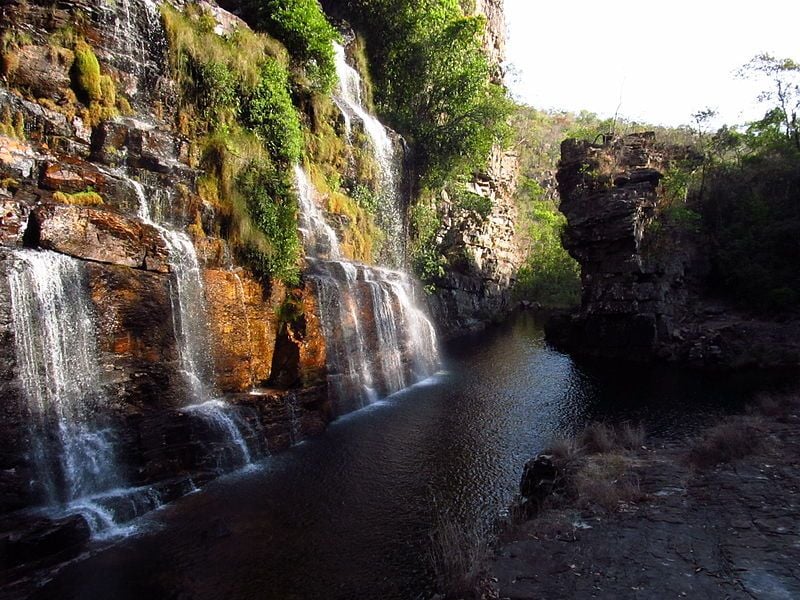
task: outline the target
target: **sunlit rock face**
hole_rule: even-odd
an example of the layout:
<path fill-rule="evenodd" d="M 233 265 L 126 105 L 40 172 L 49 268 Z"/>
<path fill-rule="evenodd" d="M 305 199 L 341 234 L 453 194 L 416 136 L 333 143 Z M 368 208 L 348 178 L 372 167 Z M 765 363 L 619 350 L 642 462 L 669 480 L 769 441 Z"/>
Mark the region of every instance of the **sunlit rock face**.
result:
<path fill-rule="evenodd" d="M 551 324 L 550 338 L 584 354 L 638 361 L 667 360 L 702 367 L 720 368 L 796 366 L 800 360 L 799 325 L 795 322 L 776 323 L 753 318 L 708 293 L 707 282 L 710 266 L 704 249 L 712 242 L 700 231 L 656 219 L 666 202 L 660 182 L 674 161 L 699 161 L 699 157 L 687 148 L 659 144 L 652 132 L 607 139 L 601 144 L 566 139 L 562 146 L 558 177 L 561 208 L 568 221 L 562 237 L 565 247 L 581 265 L 582 299 L 580 311 L 571 317 Z"/>
<path fill-rule="evenodd" d="M 516 232 L 519 212 L 513 197 L 516 188 L 518 175 L 518 162 L 515 154 L 496 151 L 492 154 L 486 174 L 478 174 L 469 185 L 467 190 L 491 200 L 491 212 L 485 217 L 458 207 L 444 192 L 438 202 L 442 224 L 437 239 L 450 263 L 430 300 L 435 319 L 446 337 L 458 335 L 464 332 L 480 328 L 487 323 L 500 320 L 512 309 L 512 289 L 516 279 L 516 273 L 525 258 Z"/>
<path fill-rule="evenodd" d="M 168 77 L 167 44 L 155 2 L 130 0 L 110 4 L 83 0 L 59 7 L 39 2 L 6 3 L 0 30 L 26 32 L 13 72 L 0 85 L 0 114 L 9 114 L 17 129 L 0 132 L 0 395 L 3 399 L 0 433 L 0 533 L 15 529 L 26 540 L 40 539 L 50 525 L 21 516 L 5 517 L 9 511 L 38 506 L 49 510 L 47 519 L 66 545 L 80 546 L 90 534 L 115 526 L 193 489 L 213 477 L 320 433 L 333 416 L 326 393 L 324 341 L 308 290 L 297 291 L 305 324 L 285 324 L 278 315 L 288 291 L 277 282 L 261 281 L 236 261 L 226 242 L 217 236 L 222 217 L 196 193 L 197 169 L 188 140 L 174 129 L 178 85 Z M 81 34 L 130 103 L 134 114 L 90 124 L 62 110 L 72 81 L 69 69 L 73 56 L 55 54 L 48 42 L 82 14 Z M 21 319 L 51 307 L 53 327 L 20 327 Z M 42 455 L 74 456 L 48 480 Z M 220 22 L 244 26 L 238 19 L 211 5 Z M 37 385 L 43 377 L 24 377 L 25 372 L 53 374 L 53 385 Z M 67 266 L 52 271 L 49 280 L 34 264 Z M 272 376 L 278 362 L 282 371 L 301 374 L 293 378 Z M 90 378 L 74 357 L 82 357 L 92 366 Z M 63 552 L 64 546 L 46 548 L 44 543 L 37 552 Z M 74 364 L 81 386 L 66 376 Z M 84 470 L 83 466 L 100 464 L 98 474 Z M 191 339 L 202 339 L 201 348 L 188 348 Z M 70 319 L 85 325 L 71 333 Z M 112 498 L 111 488 L 124 490 Z M 73 512 L 63 519 L 57 511 Z"/>

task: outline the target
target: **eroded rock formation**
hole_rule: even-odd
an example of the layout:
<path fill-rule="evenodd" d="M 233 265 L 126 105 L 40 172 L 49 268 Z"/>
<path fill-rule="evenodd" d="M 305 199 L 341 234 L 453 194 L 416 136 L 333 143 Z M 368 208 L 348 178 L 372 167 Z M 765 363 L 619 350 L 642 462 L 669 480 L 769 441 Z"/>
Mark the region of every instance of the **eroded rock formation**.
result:
<path fill-rule="evenodd" d="M 660 145 L 651 132 L 610 139 L 599 145 L 567 139 L 562 145 L 562 156 L 558 175 L 561 209 L 569 221 L 562 237 L 564 246 L 581 265 L 582 301 L 578 314 L 551 323 L 550 336 L 576 352 L 602 357 L 641 360 L 661 359 L 701 367 L 721 368 L 797 366 L 800 361 L 800 324 L 793 322 L 776 323 L 757 319 L 710 295 L 707 285 L 709 267 L 702 230 L 658 217 L 669 203 L 660 184 L 674 160 L 700 161 L 688 148 Z"/>

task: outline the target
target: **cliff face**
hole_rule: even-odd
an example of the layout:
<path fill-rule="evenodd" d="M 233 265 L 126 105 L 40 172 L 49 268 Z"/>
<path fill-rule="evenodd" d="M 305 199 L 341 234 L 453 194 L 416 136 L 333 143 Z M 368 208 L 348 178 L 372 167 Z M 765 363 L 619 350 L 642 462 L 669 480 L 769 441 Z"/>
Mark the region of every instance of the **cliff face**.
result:
<path fill-rule="evenodd" d="M 189 141 L 173 129 L 177 85 L 167 74 L 166 42 L 156 7 L 130 0 L 112 6 L 85 0 L 57 7 L 37 2 L 5 2 L 2 7 L 3 39 L 14 40 L 3 52 L 3 79 L 0 88 L 0 114 L 15 127 L 4 127 L 0 135 L 0 336 L 4 341 L 0 363 L 0 394 L 4 398 L 0 432 L 0 513 L 37 503 L 37 490 L 31 488 L 30 407 L 21 383 L 16 346 L 27 333 L 14 328 L 10 278 L 24 269 L 21 251 L 45 250 L 76 259 L 90 301 L 103 403 L 97 410 L 123 433 L 117 448 L 129 484 L 141 485 L 190 476 L 197 482 L 214 475 L 213 456 L 207 446 L 208 433 L 184 411 L 189 393 L 176 330 L 176 259 L 168 245 L 166 231 L 192 239 L 199 262 L 208 346 L 202 350 L 211 366 L 208 384 L 215 394 L 243 407 L 240 412 L 262 439 L 256 441 L 274 451 L 289 446 L 298 435 L 319 432 L 331 417 L 320 372 L 325 370 L 324 345 L 316 318 L 309 316 L 300 334 L 288 336 L 291 325 L 282 322 L 278 311 L 288 292 L 282 285 L 257 280 L 250 271 L 236 264 L 224 240 L 205 235 L 198 223 L 217 223 L 221 217 L 196 194 L 199 172 L 191 166 Z M 91 46 L 102 73 L 116 90 L 117 104 L 76 98 L 75 35 Z M 252 394 L 243 393 L 272 383 L 275 364 L 285 371 L 316 374 Z M 304 288 L 293 291 L 306 311 L 314 312 L 313 300 Z M 223 22 L 237 20 L 219 9 Z M 175 485 L 163 500 L 181 492 Z M 142 217 L 143 202 L 152 216 Z M 119 105 L 122 96 L 131 106 Z"/>
<path fill-rule="evenodd" d="M 517 184 L 519 164 L 515 153 L 495 148 L 492 152 L 486 172 L 477 174 L 467 190 L 491 201 L 491 213 L 483 218 L 473 212 L 459 209 L 444 192 L 438 202 L 442 226 L 436 239 L 449 263 L 444 277 L 430 300 L 432 311 L 445 336 L 452 337 L 469 330 L 477 329 L 488 323 L 502 319 L 512 307 L 511 294 L 517 271 L 524 260 L 524 254 L 516 228 L 519 216 L 514 197 Z M 485 16 L 487 24 L 483 43 L 485 52 L 494 70 L 493 76 L 496 83 L 502 83 L 505 54 L 505 20 L 502 0 L 478 0 L 475 4 L 475 14 Z"/>
<path fill-rule="evenodd" d="M 562 237 L 564 246 L 581 265 L 582 299 L 580 311 L 568 319 L 552 323 L 549 335 L 577 352 L 595 356 L 636 360 L 662 359 L 700 367 L 729 368 L 748 366 L 796 366 L 800 358 L 800 345 L 797 341 L 798 324 L 760 321 L 742 313 L 709 294 L 706 284 L 709 272 L 705 240 L 701 230 L 660 218 L 668 204 L 661 181 L 675 160 L 700 160 L 685 148 L 667 147 L 657 143 L 653 134 L 634 134 L 598 145 L 568 139 L 563 143 L 558 178 L 562 211 L 569 221 Z"/>
<path fill-rule="evenodd" d="M 438 202 L 442 226 L 436 239 L 449 263 L 447 270 L 430 301 L 437 322 L 447 337 L 482 327 L 487 323 L 502 319 L 512 307 L 511 292 L 519 266 L 524 258 L 517 238 L 516 227 L 518 212 L 513 197 L 516 187 L 518 168 L 516 155 L 495 151 L 492 156 L 487 174 L 478 175 L 468 187 L 469 191 L 491 200 L 491 212 L 484 218 L 474 212 L 459 208 L 444 192 Z"/>

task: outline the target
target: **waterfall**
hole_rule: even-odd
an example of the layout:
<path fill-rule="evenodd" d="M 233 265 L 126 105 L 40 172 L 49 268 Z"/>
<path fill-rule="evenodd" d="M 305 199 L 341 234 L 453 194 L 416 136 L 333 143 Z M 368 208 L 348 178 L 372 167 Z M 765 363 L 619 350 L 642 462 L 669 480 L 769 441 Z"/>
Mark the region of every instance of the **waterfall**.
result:
<path fill-rule="evenodd" d="M 201 269 L 193 243 L 187 234 L 171 229 L 153 221 L 149 201 L 143 185 L 139 182 L 128 178 L 138 197 L 138 216 L 143 222 L 152 226 L 159 232 L 168 250 L 172 288 L 171 299 L 174 331 L 183 375 L 190 387 L 191 401 L 184 411 L 205 421 L 227 449 L 233 449 L 233 457 L 229 460 L 218 460 L 219 469 L 238 467 L 252 463 L 252 456 L 244 439 L 243 428 L 250 428 L 238 415 L 236 408 L 215 397 L 213 386 L 209 383 L 213 371 L 208 353 L 209 343 L 206 327 L 207 314 Z"/>
<path fill-rule="evenodd" d="M 206 313 L 205 298 L 199 262 L 193 243 L 187 234 L 170 229 L 153 221 L 149 202 L 143 186 L 140 182 L 129 179 L 136 192 L 139 201 L 138 216 L 143 222 L 156 228 L 167 247 L 172 278 L 171 283 L 174 287 L 171 297 L 174 328 L 183 374 L 191 388 L 194 402 L 205 402 L 211 399 L 213 394 L 208 382 L 212 371 L 211 362 L 206 350 L 209 346 L 206 334 Z"/>
<path fill-rule="evenodd" d="M 377 224 L 386 233 L 386 244 L 381 250 L 383 263 L 399 268 L 403 263 L 405 251 L 404 244 L 405 235 L 404 230 L 402 191 L 402 148 L 382 123 L 365 108 L 362 97 L 362 80 L 357 71 L 347 63 L 345 49 L 342 45 L 334 42 L 334 51 L 336 71 L 339 83 L 333 95 L 333 99 L 343 116 L 348 140 L 352 145 L 352 129 L 354 120 L 359 122 L 370 141 L 371 151 L 379 170 L 378 193 L 378 207 L 375 215 Z"/>
<path fill-rule="evenodd" d="M 438 366 L 438 354 L 435 330 L 418 303 L 418 287 L 410 276 L 400 271 L 350 262 L 341 257 L 334 231 L 327 225 L 317 202 L 316 194 L 302 168 L 296 165 L 295 176 L 301 211 L 300 222 L 308 266 L 307 276 L 316 286 L 318 310 L 326 345 L 329 394 L 338 415 L 357 410 L 431 375 Z"/>
<path fill-rule="evenodd" d="M 91 512 L 94 517 L 87 519 L 96 530 L 113 526 L 113 517 L 88 499 L 93 495 L 120 487 L 123 481 L 115 456 L 113 430 L 95 417 L 106 401 L 100 384 L 92 306 L 85 287 L 84 275 L 80 261 L 54 252 L 22 249 L 13 251 L 15 262 L 9 280 L 16 355 L 20 381 L 31 413 L 32 439 L 31 454 L 46 504 L 53 507 L 81 508 L 80 512 Z"/>

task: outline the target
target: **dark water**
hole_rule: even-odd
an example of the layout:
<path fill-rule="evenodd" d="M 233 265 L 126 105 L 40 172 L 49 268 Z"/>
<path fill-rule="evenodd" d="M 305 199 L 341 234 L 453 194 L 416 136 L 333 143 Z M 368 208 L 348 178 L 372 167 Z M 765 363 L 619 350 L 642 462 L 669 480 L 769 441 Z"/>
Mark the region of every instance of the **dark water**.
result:
<path fill-rule="evenodd" d="M 308 441 L 250 471 L 227 477 L 145 518 L 145 532 L 66 567 L 38 591 L 37 598 L 312 599 L 427 598 L 432 575 L 427 557 L 432 525 L 441 513 L 467 526 L 484 526 L 493 521 L 514 495 L 522 465 L 554 435 L 573 432 L 588 420 L 644 420 L 659 434 L 674 435 L 721 412 L 740 408 L 755 389 L 743 378 L 711 378 L 671 370 L 577 365 L 567 356 L 546 347 L 538 324 L 524 315 L 516 321 L 450 348 L 446 373 L 373 407 L 336 421 L 323 436 Z"/>

